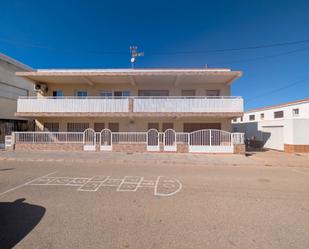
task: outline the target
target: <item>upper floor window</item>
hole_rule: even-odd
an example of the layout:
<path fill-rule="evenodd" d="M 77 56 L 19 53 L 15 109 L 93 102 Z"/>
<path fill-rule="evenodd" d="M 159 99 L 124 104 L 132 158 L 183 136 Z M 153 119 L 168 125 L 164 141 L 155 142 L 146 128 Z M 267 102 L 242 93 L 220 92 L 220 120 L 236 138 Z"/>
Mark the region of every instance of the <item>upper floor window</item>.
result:
<path fill-rule="evenodd" d="M 249 115 L 249 120 L 251 121 L 255 120 L 255 115 Z"/>
<path fill-rule="evenodd" d="M 292 113 L 294 117 L 300 116 L 299 115 L 299 108 L 296 108 L 292 110 Z"/>
<path fill-rule="evenodd" d="M 284 115 L 283 111 L 277 111 L 275 112 L 274 113 L 274 118 L 283 118 L 284 116 Z"/>
<path fill-rule="evenodd" d="M 114 96 L 121 96 L 126 97 L 130 96 L 130 91 L 115 91 L 114 94 Z"/>
<path fill-rule="evenodd" d="M 209 96 L 220 96 L 220 90 L 218 89 L 214 90 L 206 90 L 206 95 Z"/>
<path fill-rule="evenodd" d="M 130 96 L 130 91 L 113 91 L 115 92 L 111 91 L 101 91 L 100 94 L 100 96 L 106 97 L 110 97 L 114 96 L 119 97 L 125 96 L 124 97 Z"/>
<path fill-rule="evenodd" d="M 181 94 L 183 95 L 181 96 L 195 96 L 195 90 L 182 90 Z"/>
<path fill-rule="evenodd" d="M 263 120 L 264 120 L 264 113 L 261 113 L 260 115 L 260 119 Z"/>
<path fill-rule="evenodd" d="M 77 90 L 79 91 L 76 91 L 75 95 L 79 97 L 87 97 L 88 95 L 87 91 L 83 91 Z"/>
<path fill-rule="evenodd" d="M 63 94 L 61 90 L 56 90 L 52 92 L 52 93 L 54 97 L 63 96 Z"/>
<path fill-rule="evenodd" d="M 237 122 L 237 118 L 234 118 L 233 121 L 235 124 Z"/>
<path fill-rule="evenodd" d="M 112 91 L 101 91 L 100 94 L 100 96 L 105 97 L 112 97 L 113 95 Z"/>
<path fill-rule="evenodd" d="M 169 91 L 167 90 L 138 90 L 138 96 L 169 96 Z"/>

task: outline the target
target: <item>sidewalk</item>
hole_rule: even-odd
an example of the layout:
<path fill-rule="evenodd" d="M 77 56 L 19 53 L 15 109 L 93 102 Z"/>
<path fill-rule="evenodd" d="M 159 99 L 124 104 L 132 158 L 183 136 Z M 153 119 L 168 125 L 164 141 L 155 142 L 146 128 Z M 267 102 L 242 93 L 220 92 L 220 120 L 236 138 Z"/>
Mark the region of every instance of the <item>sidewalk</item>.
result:
<path fill-rule="evenodd" d="M 105 163 L 148 164 L 159 164 L 174 165 L 178 164 L 193 165 L 229 165 L 233 166 L 244 165 L 252 165 L 259 164 L 250 158 L 242 155 L 228 154 L 190 154 L 186 153 L 182 154 L 170 153 L 134 153 L 130 154 L 122 152 L 66 152 L 44 151 L 0 151 L 0 161 L 18 161 L 25 162 L 23 161 L 46 162 L 72 162 L 83 163 L 87 162 L 98 163 Z"/>

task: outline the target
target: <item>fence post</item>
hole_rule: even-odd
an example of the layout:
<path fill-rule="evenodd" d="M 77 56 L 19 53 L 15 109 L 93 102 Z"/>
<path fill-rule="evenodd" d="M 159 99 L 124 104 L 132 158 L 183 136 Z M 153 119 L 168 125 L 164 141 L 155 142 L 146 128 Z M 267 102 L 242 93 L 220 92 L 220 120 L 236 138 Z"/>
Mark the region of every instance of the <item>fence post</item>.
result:
<path fill-rule="evenodd" d="M 212 146 L 212 130 L 210 128 L 210 146 Z"/>

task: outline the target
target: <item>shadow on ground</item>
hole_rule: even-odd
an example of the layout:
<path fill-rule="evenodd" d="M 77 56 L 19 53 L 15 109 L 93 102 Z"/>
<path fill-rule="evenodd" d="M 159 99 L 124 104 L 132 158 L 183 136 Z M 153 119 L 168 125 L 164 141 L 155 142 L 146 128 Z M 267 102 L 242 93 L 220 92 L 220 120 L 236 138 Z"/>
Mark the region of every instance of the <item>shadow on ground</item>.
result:
<path fill-rule="evenodd" d="M 13 202 L 0 202 L 0 249 L 12 248 L 23 239 L 26 235 L 30 233 L 34 227 L 38 224 L 44 215 L 46 210 L 45 208 L 37 205 L 33 205 L 28 203 L 24 203 L 25 199 L 18 199 Z"/>

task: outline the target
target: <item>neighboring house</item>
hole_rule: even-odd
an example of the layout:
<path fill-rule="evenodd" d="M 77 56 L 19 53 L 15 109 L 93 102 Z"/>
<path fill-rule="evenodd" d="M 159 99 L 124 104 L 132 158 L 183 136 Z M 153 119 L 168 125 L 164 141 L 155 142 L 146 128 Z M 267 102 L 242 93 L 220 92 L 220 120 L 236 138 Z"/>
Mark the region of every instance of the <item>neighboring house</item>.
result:
<path fill-rule="evenodd" d="M 17 98 L 20 96 L 28 96 L 34 93 L 34 86 L 33 82 L 27 79 L 21 78 L 16 76 L 15 73 L 18 71 L 29 71 L 33 69 L 5 55 L 0 53 L 0 148 L 4 147 L 4 143 L 5 135 L 9 135 L 13 131 L 17 131 L 26 130 L 28 127 L 28 122 L 29 120 L 22 117 L 17 117 L 14 115 L 17 109 Z"/>
<path fill-rule="evenodd" d="M 288 152 L 309 152 L 309 98 L 305 99 L 278 105 L 261 108 L 245 112 L 244 116 L 233 120 L 233 132 L 244 132 L 247 138 L 253 138 L 262 142 L 265 148 L 273 149 Z"/>
<path fill-rule="evenodd" d="M 243 112 L 243 98 L 230 96 L 230 85 L 243 74 L 239 71 L 233 71 L 229 69 L 212 69 L 104 69 L 92 70 L 88 69 L 76 70 L 39 70 L 28 72 L 18 72 L 17 75 L 25 79 L 36 82 L 37 97 L 19 97 L 16 116 L 35 119 L 37 131 L 64 132 L 84 132 L 87 128 L 91 128 L 96 132 L 100 132 L 104 129 L 108 129 L 112 132 L 146 132 L 151 129 L 155 129 L 160 132 L 170 129 L 180 132 L 190 133 L 197 130 L 208 129 L 231 131 L 231 119 L 242 116 Z"/>

